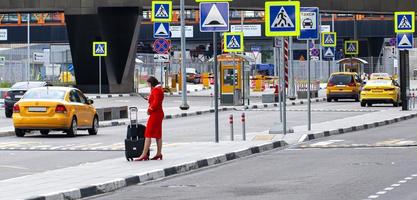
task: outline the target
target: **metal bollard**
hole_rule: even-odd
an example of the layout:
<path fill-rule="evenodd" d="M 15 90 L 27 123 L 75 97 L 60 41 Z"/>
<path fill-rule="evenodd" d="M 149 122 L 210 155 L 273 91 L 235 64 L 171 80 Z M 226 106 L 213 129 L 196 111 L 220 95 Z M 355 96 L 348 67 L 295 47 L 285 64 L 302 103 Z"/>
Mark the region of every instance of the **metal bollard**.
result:
<path fill-rule="evenodd" d="M 412 108 L 415 109 L 416 107 L 415 102 L 416 104 L 416 99 L 414 91 L 412 94 L 412 99 L 413 103 L 412 104 Z"/>
<path fill-rule="evenodd" d="M 230 127 L 231 133 L 231 141 L 234 141 L 234 132 L 233 119 L 233 115 L 231 114 L 229 118 Z"/>
<path fill-rule="evenodd" d="M 211 103 L 211 108 L 215 107 L 214 106 L 214 104 L 213 106 L 214 102 L 213 93 L 210 93 Z"/>
<path fill-rule="evenodd" d="M 243 141 L 246 141 L 246 133 L 245 118 L 245 113 L 242 113 L 241 117 L 242 125 L 242 135 Z"/>

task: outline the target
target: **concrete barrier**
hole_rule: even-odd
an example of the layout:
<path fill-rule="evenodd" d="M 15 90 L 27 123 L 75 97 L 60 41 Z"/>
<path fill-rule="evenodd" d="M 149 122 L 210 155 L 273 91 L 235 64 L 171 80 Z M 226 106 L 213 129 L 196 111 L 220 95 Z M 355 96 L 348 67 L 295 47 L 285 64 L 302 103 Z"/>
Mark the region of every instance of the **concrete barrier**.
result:
<path fill-rule="evenodd" d="M 128 118 L 128 107 L 126 106 L 122 106 L 120 107 L 112 107 L 96 108 L 98 116 L 100 121 L 106 121 L 118 119 L 123 119 Z"/>

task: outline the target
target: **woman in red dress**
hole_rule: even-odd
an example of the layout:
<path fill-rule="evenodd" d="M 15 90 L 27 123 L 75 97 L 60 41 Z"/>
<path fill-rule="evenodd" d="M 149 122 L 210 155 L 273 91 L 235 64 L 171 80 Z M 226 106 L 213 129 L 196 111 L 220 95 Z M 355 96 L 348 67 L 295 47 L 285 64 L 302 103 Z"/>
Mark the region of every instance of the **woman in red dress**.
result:
<path fill-rule="evenodd" d="M 164 92 L 159 82 L 155 77 L 152 76 L 147 79 L 148 86 L 151 87 L 151 93 L 148 100 L 149 104 L 148 108 L 147 113 L 149 117 L 146 128 L 145 135 L 145 142 L 144 149 L 141 156 L 135 160 L 138 161 L 149 160 L 148 153 L 151 143 L 151 139 L 154 138 L 156 139 L 157 147 L 157 152 L 155 156 L 150 160 L 162 160 L 162 152 L 161 154 L 162 146 L 162 122 L 164 118 L 164 113 L 162 108 L 164 96 Z"/>

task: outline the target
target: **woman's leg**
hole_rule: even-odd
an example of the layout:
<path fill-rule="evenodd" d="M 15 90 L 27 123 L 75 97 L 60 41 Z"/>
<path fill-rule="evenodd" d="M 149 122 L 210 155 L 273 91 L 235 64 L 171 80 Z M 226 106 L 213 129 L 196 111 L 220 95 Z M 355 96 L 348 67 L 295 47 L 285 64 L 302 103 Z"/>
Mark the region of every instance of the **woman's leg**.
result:
<path fill-rule="evenodd" d="M 157 153 L 156 154 L 157 156 L 162 155 L 162 151 L 161 153 L 162 149 L 162 139 L 160 138 L 161 139 L 156 139 L 157 147 Z"/>
<path fill-rule="evenodd" d="M 149 151 L 149 150 L 151 143 L 151 138 L 145 138 L 145 142 L 144 147 L 142 154 L 139 158 L 140 159 L 146 157 Z"/>

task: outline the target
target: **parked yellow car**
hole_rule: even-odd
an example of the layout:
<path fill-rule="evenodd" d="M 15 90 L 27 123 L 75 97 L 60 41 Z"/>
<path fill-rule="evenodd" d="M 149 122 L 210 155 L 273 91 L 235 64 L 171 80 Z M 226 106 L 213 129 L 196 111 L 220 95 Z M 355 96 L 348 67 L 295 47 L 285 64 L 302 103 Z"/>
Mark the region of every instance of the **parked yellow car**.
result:
<path fill-rule="evenodd" d="M 42 135 L 47 135 L 52 130 L 64 131 L 69 136 L 74 136 L 77 134 L 77 130 L 88 130 L 89 135 L 96 135 L 98 131 L 99 121 L 95 107 L 92 105 L 94 101 L 89 99 L 79 90 L 74 88 L 62 87 L 45 87 L 41 88 L 34 88 L 27 91 L 21 100 L 16 103 L 13 108 L 13 121 L 16 136 L 23 137 L 28 132 L 35 130 L 39 130 Z"/>
<path fill-rule="evenodd" d="M 372 73 L 370 76 L 370 80 L 392 80 L 392 77 L 387 73 Z"/>
<path fill-rule="evenodd" d="M 338 73 L 333 73 L 330 77 L 328 82 L 326 91 L 327 97 L 327 102 L 331 102 L 333 100 L 337 101 L 340 99 L 356 99 L 354 100 L 358 102 L 360 97 L 360 92 L 362 85 L 362 81 L 359 76 L 355 73 L 349 72 L 336 72 Z"/>
<path fill-rule="evenodd" d="M 362 90 L 360 99 L 362 108 L 363 107 L 367 106 L 365 105 L 372 106 L 373 104 L 382 103 L 391 103 L 396 107 L 398 107 L 400 103 L 400 88 L 398 83 L 394 80 L 369 80 Z"/>

